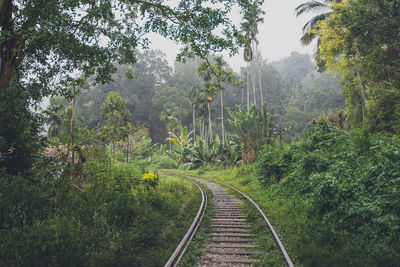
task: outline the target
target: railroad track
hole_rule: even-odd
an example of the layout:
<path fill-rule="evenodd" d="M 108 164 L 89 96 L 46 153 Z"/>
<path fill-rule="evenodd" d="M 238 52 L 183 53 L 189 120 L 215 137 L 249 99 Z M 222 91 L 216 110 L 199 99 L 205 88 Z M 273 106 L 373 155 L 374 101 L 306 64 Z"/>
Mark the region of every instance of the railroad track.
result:
<path fill-rule="evenodd" d="M 241 200 L 234 198 L 230 195 L 221 187 L 216 184 L 227 187 L 237 192 L 254 205 L 260 213 L 267 225 L 279 247 L 289 267 L 294 266 L 290 258 L 276 232 L 264 213 L 254 201 L 242 192 L 232 186 L 210 178 L 194 176 L 195 177 L 184 177 L 195 183 L 202 192 L 204 200 L 205 191 L 197 181 L 200 181 L 212 191 L 213 195 L 213 201 L 216 212 L 211 222 L 212 230 L 210 242 L 207 245 L 207 249 L 204 251 L 205 255 L 201 257 L 201 261 L 196 264 L 197 267 L 214 266 L 249 266 L 260 261 L 249 257 L 252 255 L 267 253 L 256 249 L 254 244 L 254 240 L 248 231 L 248 227 L 245 223 L 247 219 L 240 212 L 240 208 Z M 177 248 L 165 266 L 176 266 L 194 235 L 200 223 L 201 219 L 197 222 L 195 227 L 193 227 L 198 216 L 196 216 L 195 220 L 179 246 Z M 190 237 L 189 242 L 185 241 L 186 235 Z M 204 214 L 205 206 L 203 210 L 198 212 Z M 171 172 L 165 172 L 174 175 L 178 174 Z M 176 259 L 170 262 L 172 258 Z M 181 245 L 183 241 L 185 244 Z M 181 256 L 174 256 L 176 254 Z"/>
<path fill-rule="evenodd" d="M 202 186 L 193 179 L 189 178 L 185 178 L 187 179 L 195 184 L 201 192 L 202 196 L 202 201 L 200 207 L 194 220 L 192 224 L 178 246 L 165 265 L 165 267 L 176 266 L 177 266 L 180 260 L 184 254 L 190 242 L 193 238 L 200 224 L 205 212 L 207 205 L 207 195 L 205 191 Z"/>

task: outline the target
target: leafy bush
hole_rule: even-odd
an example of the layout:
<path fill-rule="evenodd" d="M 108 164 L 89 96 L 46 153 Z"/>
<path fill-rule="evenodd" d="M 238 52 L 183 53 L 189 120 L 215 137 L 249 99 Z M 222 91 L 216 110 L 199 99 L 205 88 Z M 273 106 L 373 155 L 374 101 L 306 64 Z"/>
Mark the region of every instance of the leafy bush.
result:
<path fill-rule="evenodd" d="M 190 142 L 190 133 L 187 133 L 187 127 L 183 128 L 180 136 L 170 133 L 173 138 L 166 139 L 174 143 L 173 144 L 172 150 L 166 152 L 171 159 L 174 160 L 176 166 L 180 166 L 186 169 L 195 169 L 201 166 L 210 165 L 234 165 L 240 162 L 240 147 L 238 143 L 230 142 L 224 145 L 220 140 L 218 134 L 213 142 L 209 143 L 197 136 L 196 143 L 194 146 Z"/>
<path fill-rule="evenodd" d="M 258 158 L 256 171 L 257 178 L 262 184 L 267 185 L 273 183 L 278 182 L 286 176 L 289 170 L 290 165 L 294 159 L 294 156 L 289 146 L 284 145 L 280 147 L 272 146 L 265 146 Z"/>
<path fill-rule="evenodd" d="M 279 208 L 287 209 L 287 213 L 307 214 L 292 220 L 296 221 L 296 225 L 288 223 L 286 231 L 298 236 L 304 244 L 304 249 L 297 250 L 299 261 L 305 265 L 324 265 L 395 266 L 400 262 L 400 191 L 400 142 L 399 138 L 380 135 L 369 135 L 365 130 L 355 130 L 351 132 L 343 132 L 319 119 L 306 140 L 282 147 L 265 147 L 259 157 L 256 169 L 256 176 L 262 184 L 269 187 L 270 197 L 281 203 L 286 203 Z M 300 233 L 297 225 L 301 225 L 306 233 Z"/>
<path fill-rule="evenodd" d="M 50 168 L 53 164 L 35 163 L 32 178 L 4 175 L 0 181 L 0 251 L 0 266 L 29 266 L 33 265 L 44 266 L 109 266 L 113 265 L 124 266 L 140 266 L 146 251 L 157 244 L 161 232 L 169 222 L 179 211 L 184 201 L 187 201 L 191 188 L 182 183 L 172 182 L 160 182 L 157 176 L 149 177 L 143 184 L 143 171 L 132 165 L 114 165 L 88 160 L 71 181 L 69 168 L 56 175 Z M 157 262 L 167 259 L 160 258 Z M 154 185 L 158 185 L 155 191 Z"/>
<path fill-rule="evenodd" d="M 175 161 L 170 158 L 171 157 L 165 156 L 153 155 L 149 164 L 150 164 L 151 167 L 155 169 L 171 169 L 176 167 L 176 165 Z"/>

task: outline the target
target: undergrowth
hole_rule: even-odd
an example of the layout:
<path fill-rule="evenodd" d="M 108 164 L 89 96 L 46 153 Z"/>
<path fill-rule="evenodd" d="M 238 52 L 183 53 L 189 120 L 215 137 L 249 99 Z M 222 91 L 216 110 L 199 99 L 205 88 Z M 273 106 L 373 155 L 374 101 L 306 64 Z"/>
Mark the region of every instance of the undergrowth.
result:
<path fill-rule="evenodd" d="M 143 260 L 148 255 L 157 255 L 156 266 L 163 265 L 176 245 L 176 240 L 180 240 L 182 229 L 187 228 L 191 221 L 191 213 L 185 213 L 197 205 L 198 194 L 190 183 L 177 179 L 168 178 L 151 173 L 144 175 L 147 171 L 143 168 L 132 165 L 121 165 L 89 161 L 79 168 L 71 179 L 71 171 L 60 162 L 39 161 L 32 165 L 31 177 L 14 176 L 1 174 L 0 187 L 0 266 L 143 266 Z M 178 223 L 172 227 L 164 243 L 159 244 L 160 236 L 166 227 L 178 218 Z M 183 216 L 176 218 L 184 203 L 188 203 Z"/>

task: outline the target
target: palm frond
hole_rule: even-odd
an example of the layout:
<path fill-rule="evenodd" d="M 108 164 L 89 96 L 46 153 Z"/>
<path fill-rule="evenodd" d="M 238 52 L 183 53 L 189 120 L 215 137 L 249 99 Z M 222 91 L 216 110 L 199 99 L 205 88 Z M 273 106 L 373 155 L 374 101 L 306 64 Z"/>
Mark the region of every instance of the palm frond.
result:
<path fill-rule="evenodd" d="M 296 12 L 296 16 L 299 16 L 303 14 L 303 13 L 312 12 L 317 12 L 317 13 L 321 12 L 326 9 L 328 9 L 328 4 L 318 1 L 312 0 L 314 1 L 307 2 L 298 6 L 295 10 Z M 332 2 L 330 1 L 325 1 L 328 2 Z"/>
<path fill-rule="evenodd" d="M 310 30 L 315 29 L 319 22 L 324 20 L 331 16 L 332 12 L 328 12 L 326 13 L 325 13 L 318 15 L 314 17 L 305 24 L 302 29 L 304 33 Z"/>

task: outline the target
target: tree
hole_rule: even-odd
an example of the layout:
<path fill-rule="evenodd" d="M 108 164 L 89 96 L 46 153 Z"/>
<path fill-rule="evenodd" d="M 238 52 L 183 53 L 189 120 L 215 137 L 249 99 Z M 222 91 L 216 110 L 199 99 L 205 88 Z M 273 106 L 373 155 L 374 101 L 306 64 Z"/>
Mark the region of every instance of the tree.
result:
<path fill-rule="evenodd" d="M 258 33 L 258 24 L 264 22 L 264 19 L 261 17 L 266 13 L 256 4 L 254 4 L 249 6 L 249 7 L 245 12 L 243 18 L 244 21 L 241 24 L 241 31 L 245 34 L 247 42 L 244 52 L 244 59 L 247 64 L 247 77 L 246 81 L 247 85 L 247 110 L 249 110 L 249 89 L 250 67 L 249 63 L 253 60 L 253 56 L 256 50 L 256 47 L 258 43 L 257 35 Z M 251 76 L 252 80 L 253 90 L 253 103 L 256 103 L 255 88 L 255 73 L 253 72 Z"/>
<path fill-rule="evenodd" d="M 14 76 L 18 74 L 19 82 L 31 87 L 35 86 L 40 92 L 40 96 L 50 93 L 52 79 L 57 77 L 61 82 L 67 82 L 69 78 L 73 77 L 73 71 L 81 71 L 88 75 L 95 74 L 96 81 L 109 81 L 114 62 L 133 62 L 135 48 L 139 45 L 146 46 L 147 40 L 141 37 L 147 32 L 156 32 L 184 44 L 181 55 L 191 53 L 203 56 L 210 51 L 215 51 L 226 48 L 237 51 L 236 45 L 240 42 L 238 32 L 229 22 L 226 17 L 233 6 L 238 6 L 242 11 L 253 3 L 259 4 L 263 1 L 231 1 L 214 7 L 204 4 L 209 1 L 188 2 L 183 0 L 173 7 L 163 1 L 156 2 L 139 0 L 131 1 L 122 0 L 116 1 L 95 1 L 89 2 L 81 0 L 75 1 L 68 0 L 56 1 L 26 1 L 19 3 L 12 0 L 5 0 L 0 2 L 1 23 L 0 56 L 2 60 L 0 72 L 0 88 L 5 88 L 9 86 Z M 224 29 L 218 35 L 214 29 Z M 40 84 L 44 88 L 40 90 L 36 87 Z M 30 76 L 31 72 L 37 75 Z"/>
<path fill-rule="evenodd" d="M 95 127 L 101 119 L 99 115 L 101 111 L 100 108 L 102 104 L 106 99 L 109 92 L 112 91 L 118 92 L 123 98 L 127 100 L 127 107 L 132 114 L 132 124 L 137 123 L 147 123 L 151 130 L 150 134 L 153 140 L 165 140 L 165 130 L 159 120 L 159 114 L 165 104 L 170 100 L 179 101 L 179 96 L 181 96 L 182 92 L 173 93 L 175 98 L 171 97 L 166 100 L 164 99 L 160 102 L 153 102 L 158 99 L 157 95 L 161 94 L 165 97 L 168 92 L 163 91 L 168 88 L 171 83 L 171 74 L 172 70 L 168 65 L 163 52 L 150 50 L 136 53 L 136 63 L 132 65 L 118 65 L 116 73 L 112 77 L 114 81 L 105 85 L 97 85 L 87 91 L 84 91 L 77 100 L 77 120 L 88 125 L 90 129 Z M 125 74 L 131 72 L 131 77 Z"/>
<path fill-rule="evenodd" d="M 398 16 L 400 9 L 399 1 L 357 0 L 350 0 L 342 3 L 334 3 L 331 7 L 333 12 L 330 18 L 319 23 L 321 42 L 319 52 L 319 60 L 331 70 L 341 74 L 344 85 L 344 92 L 346 99 L 346 111 L 353 126 L 360 124 L 368 125 L 374 131 L 381 131 L 397 133 L 400 128 L 399 124 L 400 118 L 399 108 L 400 98 L 398 91 L 400 84 L 400 75 L 398 54 L 400 53 L 400 47 L 398 43 L 400 33 L 392 30 L 400 27 Z"/>
<path fill-rule="evenodd" d="M 132 127 L 130 123 L 130 113 L 126 106 L 127 101 L 121 97 L 118 93 L 114 92 L 110 92 L 106 100 L 103 104 L 101 108 L 101 116 L 105 121 L 106 124 L 101 128 L 99 134 L 104 140 L 112 143 L 112 158 L 114 159 L 115 150 L 115 146 L 116 142 L 126 139 L 131 131 Z"/>
<path fill-rule="evenodd" d="M 263 113 L 264 101 L 263 93 L 262 80 L 262 72 L 264 64 L 264 60 L 262 56 L 260 51 L 257 50 L 257 54 L 258 64 L 258 74 L 260 97 L 262 111 Z"/>
<path fill-rule="evenodd" d="M 207 92 L 207 97 L 208 101 L 210 96 L 211 98 L 218 90 L 220 93 L 220 108 L 221 108 L 220 112 L 222 121 L 221 122 L 222 143 L 224 146 L 225 142 L 224 115 L 223 89 L 225 89 L 223 85 L 229 83 L 235 85 L 239 85 L 239 83 L 232 72 L 227 69 L 227 65 L 222 56 L 214 56 L 211 64 L 208 59 L 199 66 L 198 70 L 199 76 L 203 77 L 206 82 L 204 86 L 208 87 Z M 210 131 L 211 133 L 211 126 Z"/>
<path fill-rule="evenodd" d="M 211 115 L 211 102 L 215 99 L 213 98 L 215 95 L 217 90 L 214 84 L 210 82 L 206 82 L 204 85 L 202 92 L 206 97 L 207 101 L 208 119 L 209 131 L 207 140 L 209 140 L 209 143 L 212 143 L 213 141 L 212 122 Z"/>
<path fill-rule="evenodd" d="M 339 0 L 329 0 L 317 1 L 313 0 L 300 5 L 295 9 L 297 17 L 304 13 L 313 12 L 319 13 L 315 17 L 311 18 L 303 27 L 303 34 L 300 40 L 303 45 L 309 45 L 313 40 L 319 36 L 319 22 L 324 20 L 328 18 L 332 15 L 332 10 L 328 7 L 332 3 L 339 3 L 343 1 Z"/>
<path fill-rule="evenodd" d="M 196 108 L 198 107 L 199 101 L 198 103 L 199 98 L 198 97 L 200 93 L 200 91 L 199 87 L 195 86 L 193 86 L 191 92 L 191 97 L 192 115 L 193 134 L 193 145 L 195 145 L 196 140 Z"/>
<path fill-rule="evenodd" d="M 35 115 L 29 107 L 31 102 L 26 99 L 28 94 L 23 87 L 14 85 L 0 91 L 0 164 L 0 169 L 5 170 L 6 173 L 15 174 L 23 174 L 28 173 L 31 168 L 32 161 L 35 159 L 41 145 L 41 139 L 40 135 L 41 130 L 40 126 L 42 122 L 39 117 Z"/>
<path fill-rule="evenodd" d="M 288 57 L 272 63 L 273 67 L 278 71 L 279 71 L 283 78 L 289 81 L 292 80 L 292 86 L 297 86 L 305 78 L 309 75 L 315 73 L 315 66 L 311 60 L 312 58 L 307 54 L 301 54 L 297 52 L 292 52 L 290 56 Z"/>
<path fill-rule="evenodd" d="M 55 137 L 59 135 L 63 129 L 63 119 L 65 115 L 65 109 L 66 109 L 65 105 L 61 102 L 59 97 L 55 97 L 50 99 L 50 103 L 46 110 L 42 111 L 45 117 L 46 123 L 48 126 L 47 136 L 50 137 Z"/>

